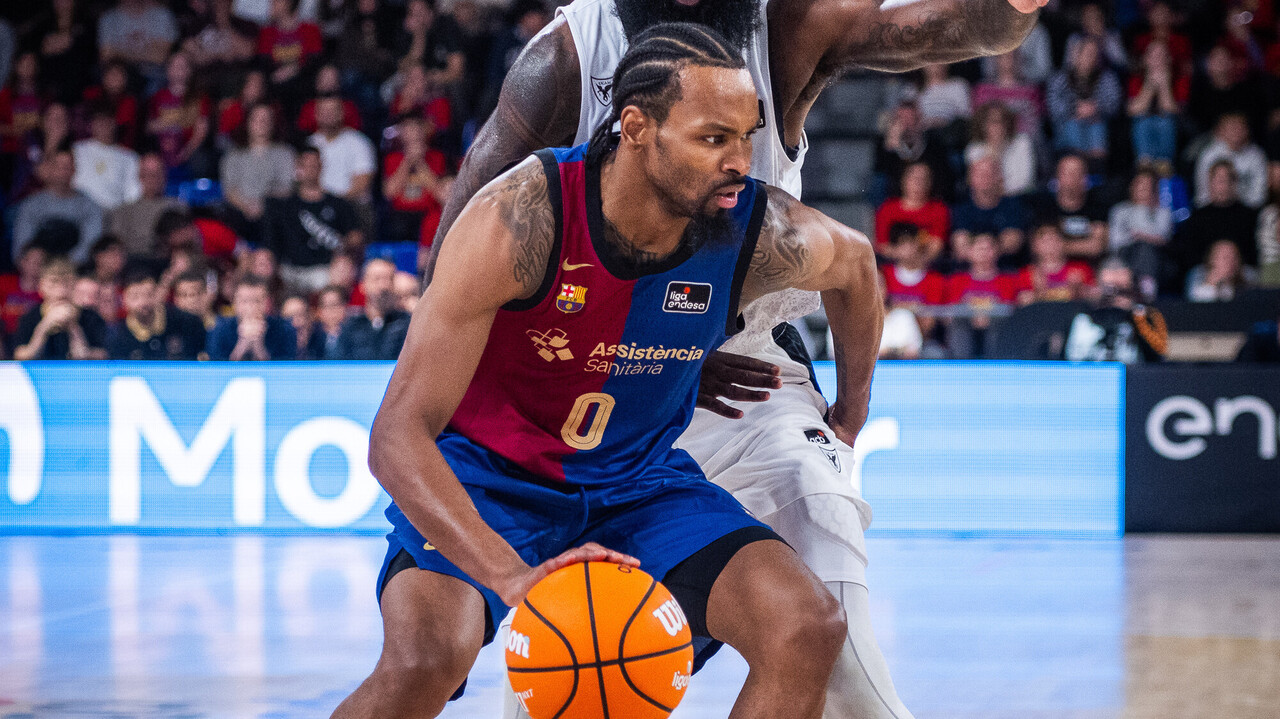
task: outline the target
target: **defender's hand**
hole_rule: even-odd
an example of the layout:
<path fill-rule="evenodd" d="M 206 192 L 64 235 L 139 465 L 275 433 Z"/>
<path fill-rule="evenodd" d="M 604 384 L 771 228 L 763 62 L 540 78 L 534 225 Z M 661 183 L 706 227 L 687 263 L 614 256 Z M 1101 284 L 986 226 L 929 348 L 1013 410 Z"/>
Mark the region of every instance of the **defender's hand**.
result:
<path fill-rule="evenodd" d="M 742 417 L 742 412 L 722 402 L 719 398 L 740 401 L 762 402 L 769 399 L 769 392 L 750 388 L 777 389 L 781 387 L 780 368 L 773 364 L 745 356 L 716 351 L 705 360 L 701 372 L 697 406 L 728 418 L 737 419 Z"/>
<path fill-rule="evenodd" d="M 1010 4 L 1017 10 L 1025 14 L 1029 14 L 1046 5 L 1049 0 L 1009 0 Z"/>
<path fill-rule="evenodd" d="M 604 561 L 638 568 L 640 564 L 638 559 L 606 548 L 594 542 L 589 542 L 550 559 L 535 567 L 529 568 L 513 577 L 502 587 L 493 587 L 507 606 L 517 606 L 533 586 L 544 577 L 559 569 L 572 564 L 596 561 Z"/>
<path fill-rule="evenodd" d="M 865 406 L 860 412 L 838 401 L 830 406 L 827 419 L 828 426 L 833 430 L 838 438 L 850 447 L 854 446 L 856 438 L 866 419 L 866 411 Z"/>

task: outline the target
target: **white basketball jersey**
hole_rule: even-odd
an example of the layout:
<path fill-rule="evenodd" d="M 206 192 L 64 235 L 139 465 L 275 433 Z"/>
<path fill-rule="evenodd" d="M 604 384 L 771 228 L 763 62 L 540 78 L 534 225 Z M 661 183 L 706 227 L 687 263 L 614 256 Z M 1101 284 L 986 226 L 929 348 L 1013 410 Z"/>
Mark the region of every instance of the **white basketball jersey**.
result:
<path fill-rule="evenodd" d="M 579 57 L 581 85 L 580 117 L 574 145 L 588 141 L 594 130 L 611 116 L 613 74 L 628 45 L 622 23 L 614 11 L 614 0 L 576 0 L 556 11 L 567 21 Z M 757 31 L 744 58 L 763 106 L 764 126 L 754 136 L 751 176 L 783 190 L 798 198 L 801 192 L 801 167 L 809 145 L 803 132 L 796 157 L 792 160 L 783 144 L 774 106 L 770 77 L 766 0 L 755 0 L 760 19 Z M 770 333 L 774 325 L 817 311 L 820 304 L 818 293 L 787 290 L 759 298 L 744 310 L 746 328 L 724 345 L 727 350 L 743 353 L 757 351 L 772 341 Z"/>

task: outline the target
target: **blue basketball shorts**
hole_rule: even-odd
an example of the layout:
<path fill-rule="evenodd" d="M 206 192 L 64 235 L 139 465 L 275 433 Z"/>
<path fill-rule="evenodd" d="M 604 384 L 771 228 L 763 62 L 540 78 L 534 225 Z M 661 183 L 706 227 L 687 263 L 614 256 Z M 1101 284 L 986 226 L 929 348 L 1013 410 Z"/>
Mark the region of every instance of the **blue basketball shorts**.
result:
<path fill-rule="evenodd" d="M 673 449 L 668 461 L 641 476 L 616 485 L 594 486 L 541 484 L 513 476 L 509 462 L 459 435 L 447 432 L 436 441 L 446 460 L 470 496 L 484 521 L 516 550 L 523 560 L 533 567 L 565 551 L 591 541 L 641 560 L 640 568 L 661 581 L 678 564 L 730 534 L 743 538 L 727 550 L 728 555 L 747 542 L 778 537 L 773 531 L 750 515 L 728 492 L 708 481 L 685 452 Z M 399 555 L 404 550 L 418 568 L 459 578 L 475 587 L 483 595 L 488 613 L 485 643 L 492 641 L 494 631 L 509 610 L 496 593 L 476 581 L 439 553 L 392 502 L 385 513 L 395 529 L 387 535 L 388 549 L 377 583 L 378 597 Z M 706 569 L 718 574 L 724 564 L 714 561 Z M 715 576 L 706 577 L 704 588 L 707 593 Z M 705 616 L 705 595 L 700 609 Z M 690 615 L 691 629 L 698 629 Z"/>

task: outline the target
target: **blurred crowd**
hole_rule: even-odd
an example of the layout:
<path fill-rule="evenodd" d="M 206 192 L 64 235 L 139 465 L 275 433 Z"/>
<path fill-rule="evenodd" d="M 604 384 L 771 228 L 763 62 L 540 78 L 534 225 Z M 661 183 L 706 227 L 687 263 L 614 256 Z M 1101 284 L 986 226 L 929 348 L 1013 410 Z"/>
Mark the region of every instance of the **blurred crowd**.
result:
<path fill-rule="evenodd" d="M 875 236 L 890 312 L 884 356 L 978 358 L 990 353 L 989 329 L 1017 307 L 1037 302 L 1080 301 L 1093 308 L 1073 323 L 1057 356 L 1073 359 L 1157 360 L 1163 353 L 1168 330 L 1151 303 L 1172 299 L 1200 302 L 1230 301 L 1258 287 L 1280 288 L 1280 19 L 1271 0 L 1116 0 L 1112 2 L 1052 2 L 1021 49 L 1006 55 L 961 64 L 927 66 L 891 96 L 875 161 Z M 1274 323 L 1257 331 L 1277 341 Z"/>
<path fill-rule="evenodd" d="M 419 289 L 416 277 L 435 233 L 453 175 L 520 50 L 553 17 L 554 2 L 524 0 L 50 0 L 0 8 L 0 358 L 243 359 L 392 359 L 398 354 Z M 1115 0 L 1106 4 L 1053 0 L 1023 47 L 1007 55 L 884 78 L 895 88 L 874 162 L 875 235 L 890 312 L 883 352 L 890 357 L 984 357 L 990 329 L 1021 304 L 1061 300 L 1084 300 L 1096 307 L 1080 337 L 1128 334 L 1130 355 L 1156 360 L 1162 352 L 1162 320 L 1148 305 L 1164 296 L 1216 302 L 1280 282 L 1280 26 L 1272 0 Z M 1063 357 L 1098 357 L 1087 343 L 1067 339 Z"/>
<path fill-rule="evenodd" d="M 494 105 L 505 74 L 527 41 L 551 20 L 554 6 L 537 0 L 503 2 L 409 0 L 53 0 L 5 6 L 0 18 L 0 359 L 106 358 L 135 359 L 394 359 L 420 288 L 416 274 L 437 229 L 441 208 L 465 147 Z"/>

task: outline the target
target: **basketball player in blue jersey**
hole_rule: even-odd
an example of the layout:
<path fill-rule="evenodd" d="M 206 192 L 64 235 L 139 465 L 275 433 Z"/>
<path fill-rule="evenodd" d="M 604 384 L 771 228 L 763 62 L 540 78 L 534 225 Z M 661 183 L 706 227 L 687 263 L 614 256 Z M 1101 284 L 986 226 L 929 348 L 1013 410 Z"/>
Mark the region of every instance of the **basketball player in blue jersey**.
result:
<path fill-rule="evenodd" d="M 757 94 L 740 55 L 714 32 L 692 24 L 661 25 L 638 37 L 615 71 L 613 112 L 587 145 L 537 153 L 488 184 L 459 216 L 411 323 L 407 339 L 370 433 L 370 468 L 394 500 L 386 512 L 393 526 L 378 588 L 385 629 L 384 651 L 372 674 L 335 712 L 335 717 L 434 717 L 459 690 L 481 646 L 492 638 L 498 621 L 540 578 L 567 564 L 590 559 L 638 563 L 676 593 L 693 631 L 736 647 L 751 667 L 732 717 L 817 719 L 823 711 L 825 687 L 846 632 L 841 607 L 790 547 L 704 476 L 687 453 L 671 446 L 693 413 L 702 359 L 738 329 L 739 308 L 760 296 L 791 287 L 822 292 L 832 318 L 842 399 L 833 409 L 832 429 L 850 442 L 861 418 L 882 320 L 873 252 L 866 238 L 749 177 L 752 136 L 760 121 Z"/>
<path fill-rule="evenodd" d="M 505 81 L 498 106 L 470 149 L 445 209 L 439 238 L 475 190 L 497 173 L 542 146 L 583 142 L 608 112 L 613 70 L 632 36 L 655 23 L 670 20 L 695 22 L 718 30 L 742 51 L 760 98 L 764 125 L 753 142 L 752 176 L 801 197 L 800 170 L 808 147 L 802 127 L 819 92 L 841 73 L 856 66 L 898 72 L 934 62 L 952 62 L 1014 49 L 1031 29 L 1045 0 L 577 0 L 559 9 L 556 20 L 527 46 Z M 852 451 L 828 422 L 827 405 L 818 389 L 797 331 L 786 322 L 818 309 L 817 294 L 791 291 L 770 294 L 743 308 L 745 327 L 704 365 L 698 412 L 677 445 L 691 453 L 710 480 L 725 488 L 789 542 L 845 607 L 850 632 L 830 682 L 827 718 L 909 719 L 911 715 L 900 701 L 870 627 L 864 534 L 872 512 L 851 484 Z M 849 417 L 837 417 L 838 423 L 861 424 Z M 514 704 L 508 701 L 508 717 L 514 719 Z"/>

